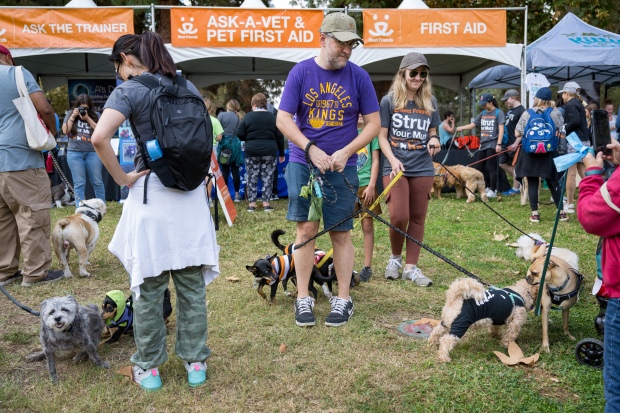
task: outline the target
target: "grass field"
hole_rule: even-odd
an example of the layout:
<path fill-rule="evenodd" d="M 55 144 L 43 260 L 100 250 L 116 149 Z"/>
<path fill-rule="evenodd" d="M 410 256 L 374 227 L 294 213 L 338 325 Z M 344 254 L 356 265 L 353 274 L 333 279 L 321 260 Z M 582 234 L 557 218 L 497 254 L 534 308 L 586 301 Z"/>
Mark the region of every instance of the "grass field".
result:
<path fill-rule="evenodd" d="M 579 365 L 574 357 L 575 343 L 562 334 L 560 312 L 552 312 L 550 331 L 551 353 L 542 353 L 537 365 L 505 367 L 491 351 L 504 349 L 482 331 L 469 332 L 469 338 L 452 353 L 453 361 L 448 364 L 437 363 L 435 348 L 428 347 L 425 341 L 402 336 L 396 329 L 401 322 L 424 317 L 439 318 L 448 285 L 462 274 L 428 252 L 422 251 L 419 266 L 435 283 L 427 289 L 400 280 L 389 282 L 382 275 L 390 251 L 387 227 L 375 222 L 376 241 L 372 280 L 351 290 L 356 312 L 346 327 L 329 329 L 322 324 L 330 309 L 327 299 L 321 295 L 315 308 L 317 326 L 305 330 L 294 325 L 293 300 L 279 291 L 276 305 L 268 306 L 252 288 L 253 279 L 244 267 L 258 258 L 277 251 L 268 236 L 276 227 L 287 231 L 281 241 L 294 241 L 294 225 L 285 219 L 287 200 L 278 200 L 273 213 L 245 213 L 246 203 L 236 204 L 240 211 L 234 227 L 228 227 L 220 214 L 219 240 L 221 275 L 207 288 L 210 356 L 207 385 L 190 390 L 181 361 L 174 354 L 175 312 L 168 327 L 169 361 L 160 367 L 164 387 L 160 392 L 148 394 L 114 371 L 128 364 L 135 347 L 131 336 L 123 336 L 117 344 L 102 347 L 99 354 L 113 366 L 105 371 L 88 362 L 75 365 L 67 355 L 56 360 L 60 383 L 52 386 L 45 362 L 26 363 L 23 357 L 40 348 L 38 340 L 39 320 L 18 308 L 0 294 L 0 411 L 5 412 L 309 412 L 602 412 L 604 403 L 601 371 Z M 517 258 L 506 242 L 515 242 L 520 234 L 479 202 L 468 204 L 448 193 L 442 200 L 431 200 L 424 243 L 488 282 L 499 286 L 508 285 L 525 275 L 529 264 Z M 13 283 L 7 290 L 29 307 L 38 308 L 44 298 L 73 294 L 81 304 L 101 304 L 106 292 L 113 289 L 128 290 L 127 275 L 117 259 L 106 250 L 122 211 L 121 204 L 108 203 L 108 214 L 100 224 L 101 239 L 90 261 L 92 277 L 65 279 L 56 283 L 25 288 Z M 586 283 L 579 302 L 571 310 L 570 331 L 578 339 L 597 336 L 593 321 L 599 309 L 594 297 L 589 294 L 595 274 L 594 250 L 598 239 L 584 233 L 573 214 L 568 222 L 559 224 L 556 245 L 577 251 Z M 529 223 L 529 207 L 520 207 L 517 196 L 489 202 L 491 206 L 524 232 L 538 232 L 548 240 L 551 234 L 554 214 L 552 205 L 541 206 L 541 223 Z M 540 319 L 531 314 L 517 342 L 527 356 L 540 350 L 541 338 Z M 356 270 L 362 267 L 362 234 L 358 229 L 354 233 Z M 71 212 L 68 208 L 52 211 L 52 223 Z M 318 247 L 330 248 L 328 236 L 318 239 Z M 75 253 L 70 263 L 74 274 L 78 274 Z M 505 241 L 493 241 L 494 234 L 508 235 Z M 543 190 L 541 200 L 550 200 L 549 191 Z M 235 283 L 225 280 L 232 275 L 242 279 Z"/>

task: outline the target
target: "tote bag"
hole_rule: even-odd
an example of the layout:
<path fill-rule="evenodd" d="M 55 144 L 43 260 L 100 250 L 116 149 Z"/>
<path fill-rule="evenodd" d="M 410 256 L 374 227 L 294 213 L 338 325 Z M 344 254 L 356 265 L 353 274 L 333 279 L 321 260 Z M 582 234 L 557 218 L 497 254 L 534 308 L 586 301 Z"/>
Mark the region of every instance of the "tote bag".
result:
<path fill-rule="evenodd" d="M 25 126 L 28 143 L 30 148 L 41 151 L 53 149 L 56 145 L 55 139 L 41 118 L 30 98 L 23 76 L 22 66 L 15 66 L 15 76 L 16 84 L 20 97 L 12 100 L 23 119 Z"/>

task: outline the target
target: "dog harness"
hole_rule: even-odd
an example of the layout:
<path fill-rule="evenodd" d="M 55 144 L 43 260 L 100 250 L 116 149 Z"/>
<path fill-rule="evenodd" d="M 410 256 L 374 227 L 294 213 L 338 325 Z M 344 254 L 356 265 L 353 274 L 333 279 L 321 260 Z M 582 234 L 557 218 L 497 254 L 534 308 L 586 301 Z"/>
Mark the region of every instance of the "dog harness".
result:
<path fill-rule="evenodd" d="M 272 279 L 269 285 L 272 285 L 278 281 L 282 281 L 287 278 L 294 268 L 294 257 L 291 255 L 283 255 L 275 258 L 271 261 L 272 271 L 276 278 Z"/>
<path fill-rule="evenodd" d="M 80 208 L 77 212 L 81 214 L 85 215 L 92 219 L 97 223 L 98 223 L 102 220 L 101 214 L 97 211 L 87 206 L 84 205 L 80 207 Z M 81 210 L 81 208 L 88 208 L 84 210 Z M 91 212 L 94 211 L 96 212 Z"/>
<path fill-rule="evenodd" d="M 132 301 L 131 297 L 126 300 L 124 294 L 117 289 L 106 294 L 106 296 L 113 300 L 117 306 L 117 312 L 114 318 L 106 320 L 106 325 L 110 328 L 122 328 L 124 333 L 128 331 L 133 325 L 133 316 Z M 119 310 L 123 308 L 122 312 Z"/>
<path fill-rule="evenodd" d="M 461 338 L 467 331 L 470 326 L 476 322 L 488 318 L 492 320 L 493 325 L 503 325 L 512 313 L 514 307 L 525 307 L 524 299 L 516 292 L 508 288 L 500 289 L 492 287 L 485 291 L 485 298 L 478 302 L 472 298 L 463 301 L 463 305 L 460 313 L 452 323 L 450 329 L 450 334 Z"/>
<path fill-rule="evenodd" d="M 579 294 L 582 286 L 584 276 L 576 270 L 572 269 L 571 270 L 577 277 L 577 284 L 576 289 L 566 294 L 556 294 L 556 292 L 561 290 L 566 287 L 566 286 L 570 280 L 570 276 L 567 276 L 566 281 L 560 286 L 555 288 L 549 287 L 547 284 L 547 289 L 551 298 L 552 305 L 559 306 L 563 302 Z"/>

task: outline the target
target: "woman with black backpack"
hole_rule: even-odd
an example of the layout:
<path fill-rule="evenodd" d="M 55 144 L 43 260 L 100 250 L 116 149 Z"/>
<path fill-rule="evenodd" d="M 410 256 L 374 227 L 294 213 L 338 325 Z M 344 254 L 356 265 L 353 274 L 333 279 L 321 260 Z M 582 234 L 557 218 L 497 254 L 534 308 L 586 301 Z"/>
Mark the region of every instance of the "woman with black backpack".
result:
<path fill-rule="evenodd" d="M 240 173 L 240 168 L 243 163 L 243 158 L 240 140 L 236 135 L 236 131 L 239 124 L 243 117 L 240 104 L 237 100 L 231 99 L 226 104 L 226 111 L 216 115 L 224 130 L 223 136 L 218 144 L 217 153 L 217 157 L 224 181 L 228 185 L 229 176 L 232 172 L 234 192 L 235 190 L 234 202 L 240 202 L 241 198 L 239 193 L 241 184 Z"/>
<path fill-rule="evenodd" d="M 527 184 L 529 200 L 531 211 L 530 221 L 536 223 L 540 222 L 540 215 L 538 209 L 539 198 L 538 195 L 540 177 L 546 180 L 554 201 L 558 207 L 562 209 L 560 212 L 560 221 L 568 221 L 566 213 L 562 208 L 562 199 L 560 198 L 559 175 L 556 169 L 553 159 L 559 155 L 557 149 L 544 153 L 531 153 L 527 152 L 521 147 L 518 154 L 518 159 L 515 168 L 515 175 L 518 179 L 527 178 Z M 550 116 L 555 126 L 555 131 L 561 130 L 564 122 L 561 114 L 559 110 L 555 108 L 555 103 L 552 99 L 552 94 L 550 88 L 544 87 L 538 90 L 534 99 L 534 106 L 529 110 L 534 110 L 537 113 L 542 113 L 551 108 Z M 527 126 L 531 115 L 528 109 L 523 113 L 515 129 L 515 145 L 521 144 L 523 136 L 527 133 Z"/>
<path fill-rule="evenodd" d="M 204 179 L 194 190 L 183 190 L 165 186 L 155 172 L 145 166 L 151 164 L 154 171 L 157 151 L 147 145 L 148 152 L 141 150 L 135 156 L 135 170 L 126 174 L 121 167 L 110 143 L 110 139 L 121 124 L 128 118 L 137 136 L 149 137 L 153 134 L 151 89 L 140 80 L 155 78 L 159 85 L 167 86 L 176 83 L 181 91 L 197 98 L 203 106 L 202 99 L 195 85 L 176 76 L 176 67 L 160 36 L 152 31 L 138 35 L 129 34 L 120 37 L 114 45 L 109 60 L 113 62 L 117 76 L 125 82 L 115 88 L 107 101 L 98 126 L 93 135 L 92 142 L 98 154 L 115 181 L 120 185 L 129 187 L 129 195 L 124 205 L 123 212 L 109 247 L 110 251 L 117 256 L 129 273 L 133 299 L 135 354 L 131 356 L 133 380 L 148 392 L 158 390 L 163 386 L 158 367 L 168 359 L 166 348 L 166 328 L 162 312 L 164 293 L 172 276 L 176 292 L 176 316 L 177 326 L 175 352 L 185 365 L 189 386 L 197 387 L 206 381 L 206 360 L 211 352 L 207 345 L 206 285 L 219 275 L 219 248 L 216 241 L 214 224 L 210 214 Z M 209 125 L 207 142 L 212 143 L 212 132 Z M 143 198 L 148 192 L 148 202 Z"/>

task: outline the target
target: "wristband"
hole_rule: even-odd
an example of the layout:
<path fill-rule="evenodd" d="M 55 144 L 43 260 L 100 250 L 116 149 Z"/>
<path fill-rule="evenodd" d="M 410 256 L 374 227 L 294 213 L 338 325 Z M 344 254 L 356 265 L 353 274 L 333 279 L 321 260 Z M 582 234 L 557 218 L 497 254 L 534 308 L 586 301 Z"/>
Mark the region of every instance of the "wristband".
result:
<path fill-rule="evenodd" d="M 435 134 L 433 136 L 432 134 L 429 138 L 429 139 L 433 139 L 434 138 L 439 139 L 439 135 Z"/>
<path fill-rule="evenodd" d="M 311 164 L 311 162 L 309 154 L 309 150 L 312 145 L 316 145 L 316 142 L 311 140 L 311 141 L 308 142 L 304 150 L 304 154 L 307 162 L 310 166 Z"/>
<path fill-rule="evenodd" d="M 602 175 L 605 173 L 604 170 L 597 167 L 595 168 L 597 169 L 590 169 L 586 170 L 584 175 L 587 176 L 598 175 Z"/>

